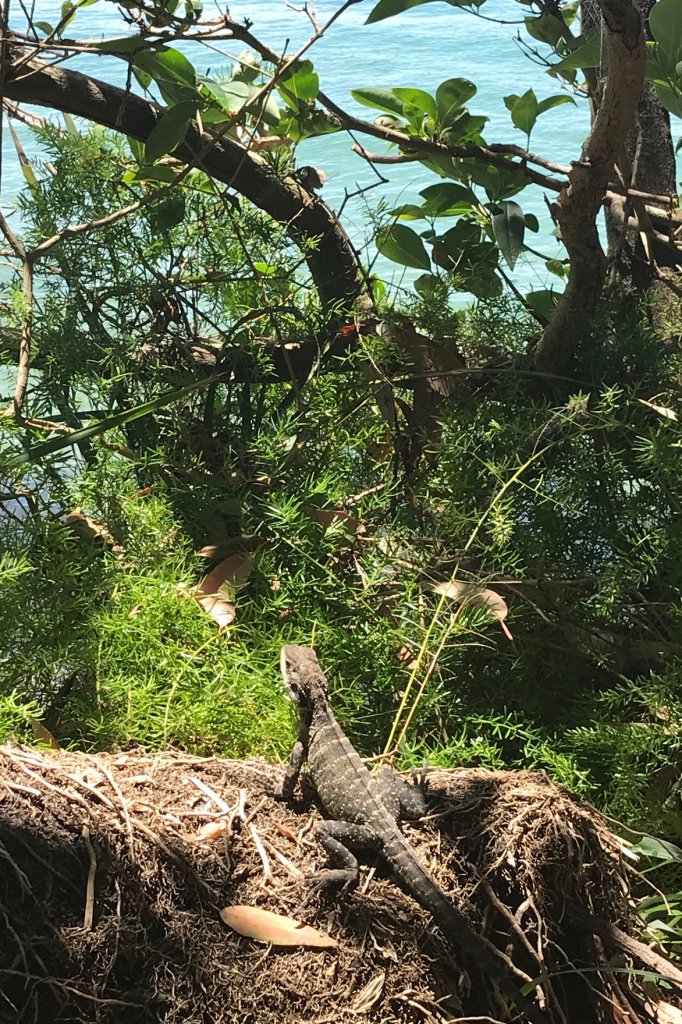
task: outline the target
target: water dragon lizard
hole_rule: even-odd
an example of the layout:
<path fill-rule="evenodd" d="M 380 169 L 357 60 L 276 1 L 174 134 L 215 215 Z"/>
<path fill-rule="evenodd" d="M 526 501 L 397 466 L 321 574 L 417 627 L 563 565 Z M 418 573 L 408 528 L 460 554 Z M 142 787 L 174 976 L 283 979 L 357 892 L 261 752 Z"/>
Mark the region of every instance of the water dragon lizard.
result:
<path fill-rule="evenodd" d="M 286 644 L 281 653 L 281 672 L 300 717 L 300 731 L 278 794 L 282 800 L 291 800 L 298 777 L 304 764 L 328 819 L 317 824 L 316 837 L 337 867 L 318 872 L 313 881 L 316 886 L 353 886 L 358 881 L 358 862 L 351 849 L 377 851 L 403 888 L 428 912 L 448 942 L 454 946 L 473 971 L 480 972 L 499 987 L 531 1024 L 547 1024 L 548 1020 L 537 1004 L 521 993 L 503 961 L 495 956 L 441 889 L 418 857 L 396 822 L 399 814 L 415 817 L 423 811 L 423 797 L 418 789 L 407 784 L 389 767 L 375 774 L 370 773 L 338 723 L 329 705 L 327 679 L 312 648 Z"/>

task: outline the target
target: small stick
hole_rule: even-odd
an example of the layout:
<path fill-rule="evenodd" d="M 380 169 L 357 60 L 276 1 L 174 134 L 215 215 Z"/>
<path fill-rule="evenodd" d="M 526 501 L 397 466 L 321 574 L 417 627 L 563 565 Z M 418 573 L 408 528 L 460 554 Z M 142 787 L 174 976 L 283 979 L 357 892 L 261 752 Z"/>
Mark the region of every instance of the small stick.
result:
<path fill-rule="evenodd" d="M 229 814 L 233 813 L 233 809 L 210 787 L 199 778 L 195 776 L 191 776 L 189 781 L 194 785 L 210 799 L 213 801 L 223 814 Z"/>
<path fill-rule="evenodd" d="M 95 885 L 95 881 L 97 866 L 96 854 L 90 838 L 90 833 L 87 825 L 84 824 L 82 828 L 82 835 L 89 857 L 89 867 L 86 888 L 86 899 L 84 915 L 83 928 L 87 931 L 92 930 L 94 915 Z"/>

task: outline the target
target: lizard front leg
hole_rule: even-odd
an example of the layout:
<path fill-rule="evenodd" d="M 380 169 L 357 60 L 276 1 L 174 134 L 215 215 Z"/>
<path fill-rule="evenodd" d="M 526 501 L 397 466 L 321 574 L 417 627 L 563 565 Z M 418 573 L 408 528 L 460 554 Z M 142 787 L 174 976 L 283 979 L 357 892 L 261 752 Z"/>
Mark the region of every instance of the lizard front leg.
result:
<path fill-rule="evenodd" d="M 341 887 L 343 893 L 357 886 L 359 878 L 359 863 L 349 847 L 372 849 L 378 846 L 376 837 L 369 827 L 345 821 L 322 821 L 315 826 L 315 836 L 329 856 L 340 867 L 326 869 L 316 872 L 310 880 L 313 889 L 325 889 L 331 887 Z"/>
<path fill-rule="evenodd" d="M 298 740 L 293 747 L 289 760 L 285 768 L 282 782 L 275 789 L 274 795 L 276 799 L 289 803 L 293 801 L 294 790 L 307 754 L 306 746 L 302 740 Z"/>

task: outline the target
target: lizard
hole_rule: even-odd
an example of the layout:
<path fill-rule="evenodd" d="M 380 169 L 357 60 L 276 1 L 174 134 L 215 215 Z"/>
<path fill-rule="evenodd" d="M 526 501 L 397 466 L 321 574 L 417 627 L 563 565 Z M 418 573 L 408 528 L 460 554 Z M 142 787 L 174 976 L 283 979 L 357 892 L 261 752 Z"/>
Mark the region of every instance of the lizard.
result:
<path fill-rule="evenodd" d="M 471 928 L 463 915 L 448 898 L 419 858 L 398 825 L 397 814 L 416 817 L 424 810 L 423 796 L 417 787 L 411 787 L 391 768 L 375 774 L 370 772 L 337 721 L 329 705 L 327 680 L 313 648 L 285 644 L 281 652 L 280 667 L 289 694 L 299 714 L 299 735 L 277 793 L 280 799 L 291 801 L 298 778 L 305 765 L 322 807 L 331 820 L 319 821 L 315 831 L 316 837 L 329 856 L 341 866 L 317 872 L 312 881 L 316 887 L 340 886 L 347 890 L 357 884 L 359 868 L 357 859 L 350 848 L 377 851 L 401 885 L 430 915 L 448 942 L 455 947 L 477 971 L 483 971 L 533 1024 L 548 1024 L 548 1019 L 538 1006 L 521 992 L 509 974 L 506 964 L 492 954 L 482 939 Z"/>

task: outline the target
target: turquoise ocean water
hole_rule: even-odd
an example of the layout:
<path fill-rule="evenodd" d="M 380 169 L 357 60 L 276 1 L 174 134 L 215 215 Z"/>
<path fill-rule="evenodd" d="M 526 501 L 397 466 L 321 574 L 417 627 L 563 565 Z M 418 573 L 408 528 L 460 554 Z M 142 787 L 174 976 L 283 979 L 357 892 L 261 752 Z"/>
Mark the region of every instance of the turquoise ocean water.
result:
<path fill-rule="evenodd" d="M 516 40 L 524 10 L 515 0 L 488 0 L 483 12 L 505 23 L 485 20 L 443 3 L 432 3 L 370 27 L 363 24 L 376 0 L 366 0 L 350 8 L 308 54 L 319 72 L 322 88 L 341 105 L 371 121 L 377 114 L 353 101 L 349 90 L 363 86 L 411 86 L 433 91 L 441 81 L 454 77 L 469 77 L 479 89 L 469 104 L 470 111 L 491 117 L 485 133 L 489 141 L 525 144 L 525 136 L 513 127 L 502 97 L 533 88 L 540 99 L 560 92 L 560 86 L 525 56 Z M 337 209 L 348 193 L 377 182 L 373 170 L 352 152 L 352 140 L 345 132 L 304 143 L 299 150 L 299 162 L 316 164 L 328 174 L 322 197 Z M 278 52 L 292 53 L 310 36 L 310 24 L 305 15 L 282 0 L 255 0 L 228 4 L 233 20 L 250 19 L 253 33 Z M 577 106 L 561 105 L 540 117 L 532 136 L 530 149 L 564 165 L 577 157 L 590 122 L 586 101 L 577 99 Z M 418 191 L 438 179 L 418 164 L 383 169 L 391 181 L 346 204 L 343 221 L 357 245 L 362 246 L 367 236 L 366 206 L 384 198 L 392 204 L 418 201 Z M 118 5 L 108 0 L 101 0 L 80 11 L 67 32 L 79 39 L 116 37 L 127 33 Z M 539 235 L 528 235 L 528 243 L 554 259 L 564 252 L 553 236 L 541 189 L 532 186 L 517 198 L 526 212 L 536 213 L 543 227 Z M 224 68 L 244 47 L 222 41 L 219 53 L 194 43 L 181 46 L 199 72 Z M 24 181 L 7 131 L 3 136 L 2 208 L 7 212 Z M 87 55 L 73 60 L 70 67 L 123 86 L 126 65 L 117 59 Z M 558 282 L 537 259 L 522 256 L 512 278 L 523 289 L 543 288 Z M 34 19 L 57 24 L 62 6 L 57 0 L 34 0 Z M 408 282 L 412 274 L 381 259 L 380 271 L 395 283 Z M 316 9 L 321 24 L 340 6 L 338 0 L 317 0 Z M 35 142 L 26 128 L 19 126 L 19 134 L 30 155 L 37 152 Z M 209 19 L 219 15 L 218 4 L 205 3 L 204 13 Z M 386 145 L 370 139 L 367 147 L 377 152 L 388 152 Z M 19 13 L 13 18 L 13 28 L 23 27 Z"/>

